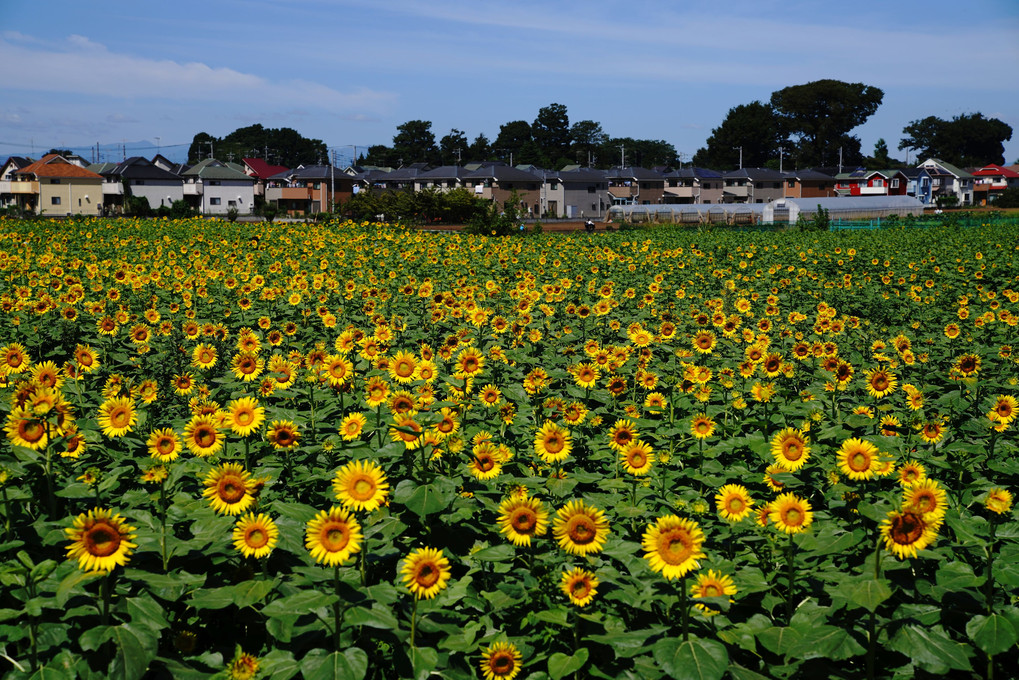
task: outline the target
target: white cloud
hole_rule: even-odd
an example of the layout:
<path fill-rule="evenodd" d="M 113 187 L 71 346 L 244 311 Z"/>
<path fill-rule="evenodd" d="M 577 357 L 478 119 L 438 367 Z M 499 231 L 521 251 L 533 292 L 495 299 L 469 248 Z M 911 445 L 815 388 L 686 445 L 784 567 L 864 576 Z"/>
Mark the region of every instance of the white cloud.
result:
<path fill-rule="evenodd" d="M 81 95 L 97 95 L 121 99 L 144 98 L 202 101 L 225 101 L 243 104 L 274 102 L 313 103 L 324 109 L 351 111 L 376 111 L 388 109 L 395 102 L 395 94 L 367 89 L 342 92 L 321 84 L 302 80 L 272 81 L 257 75 L 198 62 L 181 63 L 169 60 L 156 60 L 115 53 L 83 36 L 73 35 L 63 42 L 42 44 L 33 37 L 6 31 L 0 41 L 0 63 L 18 64 L 18 68 L 0 69 L 0 88 L 11 90 L 32 90 Z"/>

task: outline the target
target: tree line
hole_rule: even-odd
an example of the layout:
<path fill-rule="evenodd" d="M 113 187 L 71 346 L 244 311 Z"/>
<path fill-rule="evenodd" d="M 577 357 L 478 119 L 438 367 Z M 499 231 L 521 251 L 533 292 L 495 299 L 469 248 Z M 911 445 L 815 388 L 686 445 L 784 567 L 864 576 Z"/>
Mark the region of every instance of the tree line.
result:
<path fill-rule="evenodd" d="M 885 139 L 878 140 L 871 155 L 864 155 L 859 137 L 850 133 L 876 113 L 885 95 L 881 89 L 869 85 L 826 79 L 776 90 L 767 102 L 755 101 L 733 107 L 692 158 L 693 165 L 722 171 L 744 167 L 774 167 L 797 168 L 865 165 L 876 169 L 902 167 L 906 163 L 891 156 Z M 516 120 L 502 124 L 494 141 L 481 132 L 471 141 L 463 130 L 454 128 L 437 140 L 430 121 L 413 119 L 398 126 L 391 145 L 373 145 L 357 157 L 357 164 L 395 168 L 421 162 L 433 166 L 462 164 L 473 161 L 498 160 L 515 165 L 528 164 L 558 170 L 572 163 L 602 169 L 620 166 L 681 166 L 682 160 L 671 143 L 663 140 L 610 137 L 596 120 L 581 120 L 571 123 L 566 105 L 554 103 L 539 109 L 534 121 Z M 990 163 L 1004 164 L 1004 142 L 1011 139 L 1012 127 L 999 120 L 971 112 L 946 120 L 931 116 L 907 123 L 897 147 L 919 158 L 934 157 L 959 166 L 980 166 Z M 189 150 L 190 164 L 214 154 L 221 160 L 254 156 L 288 167 L 329 162 L 326 145 L 320 140 L 306 139 L 291 128 L 269 129 L 254 124 L 218 139 L 204 132 L 197 133 Z"/>

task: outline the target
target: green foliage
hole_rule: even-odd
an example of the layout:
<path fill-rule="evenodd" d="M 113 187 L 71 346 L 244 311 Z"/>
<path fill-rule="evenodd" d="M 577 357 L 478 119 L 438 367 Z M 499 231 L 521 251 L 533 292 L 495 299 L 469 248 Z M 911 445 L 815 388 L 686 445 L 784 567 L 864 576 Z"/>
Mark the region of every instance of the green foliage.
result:
<path fill-rule="evenodd" d="M 997 208 L 1012 209 L 1019 208 L 1019 187 L 1005 189 L 998 198 L 995 198 L 991 205 Z"/>
<path fill-rule="evenodd" d="M 1004 142 L 1011 139 L 1013 130 L 1009 125 L 995 118 L 986 118 L 980 113 L 958 115 L 948 121 L 932 116 L 913 121 L 903 128 L 903 137 L 898 145 L 898 149 L 913 148 L 918 158 L 936 158 L 959 167 L 974 166 L 983 166 L 991 163 L 1004 164 Z"/>
<path fill-rule="evenodd" d="M 811 216 L 807 217 L 802 213 L 798 216 L 797 227 L 797 231 L 820 232 L 830 231 L 831 221 L 828 210 L 819 206 L 815 212 Z"/>
<path fill-rule="evenodd" d="M 744 167 L 763 167 L 771 160 L 778 160 L 780 146 L 784 146 L 787 153 L 792 149 L 783 129 L 783 125 L 772 106 L 756 101 L 749 104 L 731 108 L 722 124 L 713 130 L 706 143 L 706 147 L 699 149 L 693 158 L 693 165 L 721 170 L 738 168 L 741 147 Z"/>
<path fill-rule="evenodd" d="M 446 192 L 430 189 L 417 192 L 409 191 L 383 191 L 379 192 L 361 191 L 341 206 L 338 211 L 342 215 L 358 220 L 374 220 L 380 215 L 384 215 L 386 219 L 405 223 L 422 224 L 440 223 L 447 224 L 464 224 L 487 209 L 486 202 L 464 188 L 457 188 Z"/>
<path fill-rule="evenodd" d="M 213 152 L 218 160 L 226 161 L 232 156 L 235 163 L 246 157 L 263 157 L 271 163 L 292 168 L 302 164 L 308 165 L 326 162 L 328 152 L 325 143 L 321 140 L 305 138 L 292 128 L 265 128 L 260 123 L 246 127 L 237 129 L 222 138 L 217 138 L 202 131 L 195 135 L 188 151 L 189 163 L 197 163 Z"/>
<path fill-rule="evenodd" d="M 169 209 L 169 217 L 176 219 L 185 219 L 193 216 L 197 214 L 197 210 L 183 200 L 174 200 Z"/>
<path fill-rule="evenodd" d="M 229 222 L 234 222 L 237 220 L 239 213 L 238 209 L 235 207 L 230 207 L 226 214 Z"/>

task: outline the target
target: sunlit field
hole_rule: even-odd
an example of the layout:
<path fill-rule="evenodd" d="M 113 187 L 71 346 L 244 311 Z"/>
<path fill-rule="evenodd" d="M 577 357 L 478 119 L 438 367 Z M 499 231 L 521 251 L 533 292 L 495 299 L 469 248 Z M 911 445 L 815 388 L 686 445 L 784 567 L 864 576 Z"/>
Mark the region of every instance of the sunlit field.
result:
<path fill-rule="evenodd" d="M 1019 486 L 1016 422 L 1019 411 L 1019 224 L 829 233 L 746 233 L 663 228 L 596 234 L 529 234 L 502 239 L 419 232 L 379 223 L 245 224 L 198 220 L 0 221 L 0 374 L 5 436 L 0 451 L 0 671 L 10 678 L 585 678 L 816 678 L 1013 677 L 1019 664 L 1019 527 L 1012 498 Z"/>

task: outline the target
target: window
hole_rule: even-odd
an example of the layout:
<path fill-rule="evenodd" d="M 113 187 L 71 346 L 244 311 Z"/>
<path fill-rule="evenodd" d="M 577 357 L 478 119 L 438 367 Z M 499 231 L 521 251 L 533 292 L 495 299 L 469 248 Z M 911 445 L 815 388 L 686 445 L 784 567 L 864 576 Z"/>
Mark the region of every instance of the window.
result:
<path fill-rule="evenodd" d="M 774 182 L 773 184 L 773 188 L 777 189 L 782 187 L 780 182 Z"/>
<path fill-rule="evenodd" d="M 132 184 L 137 185 L 143 185 L 145 184 L 145 180 L 134 180 L 132 183 Z"/>
<path fill-rule="evenodd" d="M 228 202 L 228 206 L 232 208 L 234 208 L 237 206 L 237 202 L 234 200 L 229 200 Z"/>
<path fill-rule="evenodd" d="M 587 191 L 587 193 L 592 194 L 594 194 L 596 191 L 596 187 L 592 186 L 588 186 Z"/>
<path fill-rule="evenodd" d="M 51 178 L 50 180 L 49 178 L 49 184 L 60 184 L 61 182 L 61 180 L 59 179 L 55 179 Z"/>
<path fill-rule="evenodd" d="M 221 205 L 221 198 L 217 197 L 214 197 L 210 198 L 210 205 Z"/>
<path fill-rule="evenodd" d="M 321 185 L 320 182 L 314 182 L 313 185 L 313 190 L 320 190 Z"/>
<path fill-rule="evenodd" d="M 51 196 L 51 205 L 61 205 L 61 197 L 57 196 L 53 196 L 52 198 Z"/>
<path fill-rule="evenodd" d="M 899 188 L 899 178 L 895 178 L 891 180 L 891 188 L 895 189 Z"/>
<path fill-rule="evenodd" d="M 209 180 L 207 183 L 211 186 L 217 186 L 221 185 L 221 181 L 217 180 Z"/>

